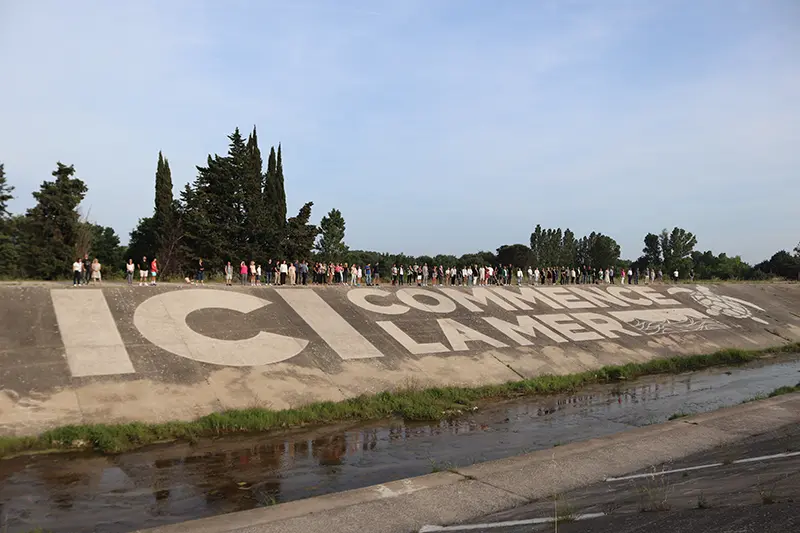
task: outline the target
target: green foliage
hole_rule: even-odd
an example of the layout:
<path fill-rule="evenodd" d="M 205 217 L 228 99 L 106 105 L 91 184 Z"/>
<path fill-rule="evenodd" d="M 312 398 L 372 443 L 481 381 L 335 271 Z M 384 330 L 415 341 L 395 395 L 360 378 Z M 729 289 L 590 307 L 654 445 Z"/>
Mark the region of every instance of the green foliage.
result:
<path fill-rule="evenodd" d="M 479 402 L 516 398 L 523 396 L 572 392 L 589 385 L 635 379 L 646 375 L 695 371 L 717 366 L 730 366 L 748 363 L 768 354 L 800 350 L 800 342 L 764 350 L 723 350 L 709 354 L 653 360 L 643 363 L 631 363 L 620 366 L 607 366 L 597 370 L 565 375 L 546 375 L 502 384 L 473 387 L 438 387 L 427 389 L 407 388 L 360 396 L 339 402 L 323 401 L 296 408 L 281 410 L 254 408 L 213 413 L 189 422 L 103 424 L 66 426 L 48 431 L 36 437 L 0 437 L 0 457 L 35 450 L 89 448 L 108 453 L 117 453 L 153 443 L 173 439 L 194 441 L 199 437 L 274 430 L 316 424 L 401 417 L 408 420 L 437 420 L 455 417 L 469 410 Z"/>
<path fill-rule="evenodd" d="M 0 162 L 0 220 L 4 220 L 10 217 L 10 214 L 8 210 L 8 202 L 13 199 L 13 195 L 14 187 L 8 184 L 5 174 L 4 164 Z"/>
<path fill-rule="evenodd" d="M 768 260 L 758 264 L 753 268 L 757 271 L 770 276 L 779 276 L 794 280 L 800 279 L 800 255 L 800 243 L 795 250 L 795 255 L 791 255 L 787 251 L 783 250 L 776 253 Z"/>
<path fill-rule="evenodd" d="M 686 277 L 689 271 L 693 267 L 691 255 L 697 242 L 696 238 L 692 233 L 680 228 L 676 227 L 669 233 L 665 228 L 661 233 L 659 238 L 663 257 L 664 270 L 671 276 L 673 271 L 678 270 L 681 277 Z"/>
<path fill-rule="evenodd" d="M 318 234 L 318 230 L 316 226 L 309 223 L 313 202 L 307 202 L 300 210 L 297 216 L 289 219 L 286 226 L 286 238 L 282 247 L 284 251 L 284 256 L 290 260 L 307 260 L 311 255 L 312 248 Z"/>
<path fill-rule="evenodd" d="M 643 259 L 644 265 L 645 267 L 656 268 L 662 265 L 662 256 L 661 241 L 658 235 L 649 232 L 644 238 Z"/>
<path fill-rule="evenodd" d="M 77 256 L 76 246 L 79 228 L 79 216 L 77 209 L 87 190 L 86 185 L 79 179 L 71 177 L 75 174 L 74 167 L 64 165 L 58 161 L 56 170 L 52 174 L 56 179 L 52 181 L 43 181 L 39 191 L 32 193 L 38 203 L 26 213 L 23 227 L 24 235 L 21 258 L 25 273 L 29 276 L 41 279 L 55 279 L 69 274 L 70 266 Z"/>
<path fill-rule="evenodd" d="M 320 237 L 316 246 L 321 260 L 325 262 L 340 262 L 346 256 L 348 249 L 344 242 L 345 232 L 345 221 L 341 213 L 338 209 L 332 209 L 327 215 L 323 217 L 320 223 Z"/>
<path fill-rule="evenodd" d="M 697 278 L 704 279 L 737 280 L 750 279 L 752 269 L 747 263 L 743 262 L 740 256 L 728 257 L 724 252 L 716 256 L 710 251 L 702 252 L 694 251 L 691 255 L 694 270 Z"/>
<path fill-rule="evenodd" d="M 496 253 L 497 262 L 504 265 L 511 265 L 523 267 L 528 265 L 529 263 L 531 253 L 529 247 L 523 244 L 515 244 L 511 245 L 504 245 L 497 249 L 497 255 Z"/>

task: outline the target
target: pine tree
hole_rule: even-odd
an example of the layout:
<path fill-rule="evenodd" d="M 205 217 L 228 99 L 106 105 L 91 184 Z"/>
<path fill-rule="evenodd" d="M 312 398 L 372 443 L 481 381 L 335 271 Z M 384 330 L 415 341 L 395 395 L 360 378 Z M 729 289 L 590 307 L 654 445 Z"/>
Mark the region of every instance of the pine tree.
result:
<path fill-rule="evenodd" d="M 287 232 L 286 226 L 287 222 L 286 217 L 287 210 L 284 183 L 281 148 L 279 144 L 277 155 L 273 146 L 269 155 L 266 174 L 264 178 L 264 200 L 266 225 L 268 229 L 268 249 L 272 255 L 279 256 L 288 253 L 284 248 Z"/>
<path fill-rule="evenodd" d="M 320 223 L 320 237 L 316 247 L 320 254 L 321 258 L 324 262 L 342 262 L 349 249 L 344 243 L 345 231 L 345 221 L 341 213 L 338 209 L 332 209 L 327 215 L 323 217 Z"/>
<path fill-rule="evenodd" d="M 287 260 L 306 260 L 310 257 L 311 251 L 319 231 L 315 225 L 309 223 L 313 202 L 307 202 L 299 211 L 297 216 L 289 219 L 286 225 L 286 237 L 283 249 Z"/>
<path fill-rule="evenodd" d="M 8 210 L 8 202 L 13 199 L 13 194 L 14 187 L 9 185 L 5 175 L 4 164 L 0 162 L 0 220 L 4 220 L 8 218 L 10 214 Z"/>
<path fill-rule="evenodd" d="M 0 275 L 5 277 L 18 275 L 18 263 L 19 259 L 17 243 L 18 241 L 18 235 L 16 229 L 17 224 L 15 219 L 12 218 L 8 209 L 8 202 L 14 198 L 12 194 L 15 187 L 8 185 L 3 164 L 0 162 Z"/>
<path fill-rule="evenodd" d="M 78 207 L 88 189 L 82 180 L 72 177 L 75 172 L 73 165 L 67 166 L 58 161 L 57 168 L 52 174 L 56 179 L 52 181 L 43 181 L 39 191 L 32 193 L 38 204 L 26 212 L 24 226 L 25 230 L 23 258 L 25 271 L 32 277 L 54 279 L 69 273 L 71 265 L 77 256 L 75 248 L 79 222 Z"/>

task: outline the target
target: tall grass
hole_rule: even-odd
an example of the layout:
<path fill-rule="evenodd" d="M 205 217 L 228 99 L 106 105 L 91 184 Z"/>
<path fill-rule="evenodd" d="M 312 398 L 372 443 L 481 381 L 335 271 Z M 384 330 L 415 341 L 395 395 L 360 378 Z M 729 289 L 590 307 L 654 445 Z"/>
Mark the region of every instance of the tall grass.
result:
<path fill-rule="evenodd" d="M 587 385 L 618 382 L 648 375 L 681 373 L 719 366 L 733 366 L 748 363 L 769 354 L 800 352 L 800 342 L 761 350 L 727 349 L 704 355 L 680 356 L 622 365 L 606 366 L 597 370 L 565 375 L 546 375 L 502 384 L 473 387 L 437 387 L 425 389 L 411 388 L 360 396 L 338 402 L 317 402 L 293 409 L 275 410 L 259 408 L 239 409 L 213 413 L 189 422 L 142 423 L 71 425 L 49 430 L 35 437 L 0 437 L 0 458 L 24 452 L 65 449 L 92 449 L 106 453 L 117 453 L 161 441 L 175 440 L 194 441 L 199 438 L 264 431 L 336 422 L 373 420 L 395 417 L 411 420 L 432 421 L 456 417 L 480 402 L 536 395 L 573 392 Z"/>

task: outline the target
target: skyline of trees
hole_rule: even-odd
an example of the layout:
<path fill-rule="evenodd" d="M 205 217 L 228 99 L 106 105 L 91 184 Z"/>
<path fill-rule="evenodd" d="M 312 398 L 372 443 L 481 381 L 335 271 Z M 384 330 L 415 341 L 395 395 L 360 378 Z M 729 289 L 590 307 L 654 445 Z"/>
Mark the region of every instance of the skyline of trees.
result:
<path fill-rule="evenodd" d="M 738 256 L 695 250 L 697 239 L 693 233 L 678 227 L 645 234 L 641 256 L 632 260 L 622 259 L 619 245 L 612 237 L 596 231 L 578 238 L 569 228 L 544 228 L 537 223 L 527 244 L 500 244 L 495 252 L 481 251 L 462 255 L 412 256 L 365 250 L 350 250 L 345 239 L 346 220 L 340 210 L 333 208 L 321 220 L 319 226 L 311 223 L 313 201 L 306 201 L 295 216 L 287 218 L 282 146 L 271 146 L 265 170 L 255 126 L 246 139 L 237 127 L 228 137 L 227 153 L 208 155 L 204 166 L 197 166 L 197 176 L 175 197 L 169 160 L 159 151 L 156 163 L 153 205 L 149 215 L 140 218 L 125 248 L 113 228 L 91 223 L 78 209 L 89 188 L 76 175 L 75 167 L 58 162 L 51 181 L 45 180 L 33 196 L 37 203 L 23 214 L 12 215 L 7 208 L 15 189 L 9 183 L 4 166 L 0 161 L 0 276 L 45 279 L 67 277 L 72 260 L 87 253 L 98 258 L 113 272 L 121 272 L 126 258 L 158 257 L 163 275 L 185 276 L 203 258 L 209 275 L 221 270 L 226 261 L 281 259 L 335 262 L 457 265 L 481 263 L 545 266 L 661 268 L 665 274 L 676 269 L 685 277 L 693 269 L 698 278 L 757 279 L 775 275 L 797 280 L 800 273 L 800 242 L 791 253 L 784 249 L 752 267 Z"/>

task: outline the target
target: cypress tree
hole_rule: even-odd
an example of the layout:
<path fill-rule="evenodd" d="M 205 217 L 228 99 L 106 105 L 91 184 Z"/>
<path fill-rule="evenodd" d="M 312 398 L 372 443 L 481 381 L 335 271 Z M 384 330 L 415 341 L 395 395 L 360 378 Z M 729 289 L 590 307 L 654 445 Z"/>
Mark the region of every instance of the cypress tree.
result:
<path fill-rule="evenodd" d="M 168 159 L 164 158 L 160 150 L 158 160 L 155 181 L 155 208 L 154 215 L 158 226 L 158 230 L 160 235 L 168 231 L 168 226 L 173 223 L 174 207 L 173 186 Z"/>
<path fill-rule="evenodd" d="M 282 154 L 281 145 L 279 144 L 277 153 L 276 174 L 275 186 L 276 194 L 276 208 L 275 219 L 280 228 L 286 225 L 287 219 L 287 208 L 283 170 L 282 161 Z"/>
<path fill-rule="evenodd" d="M 263 253 L 263 247 L 267 240 L 266 227 L 264 212 L 264 199 L 262 193 L 263 171 L 263 163 L 258 143 L 255 125 L 247 141 L 246 148 L 246 158 L 243 181 L 243 203 L 245 220 L 242 229 L 244 233 L 243 240 L 246 244 L 247 256 L 251 259 Z"/>

